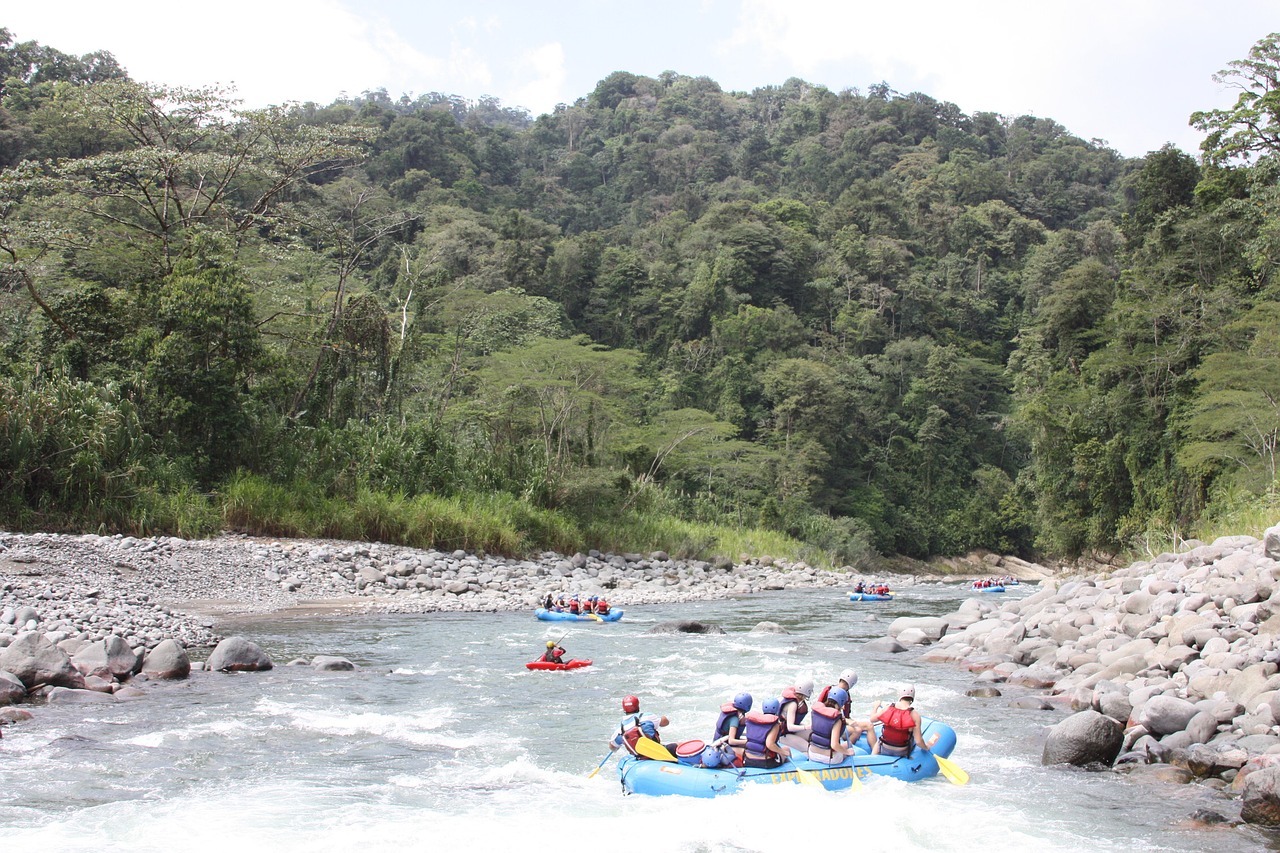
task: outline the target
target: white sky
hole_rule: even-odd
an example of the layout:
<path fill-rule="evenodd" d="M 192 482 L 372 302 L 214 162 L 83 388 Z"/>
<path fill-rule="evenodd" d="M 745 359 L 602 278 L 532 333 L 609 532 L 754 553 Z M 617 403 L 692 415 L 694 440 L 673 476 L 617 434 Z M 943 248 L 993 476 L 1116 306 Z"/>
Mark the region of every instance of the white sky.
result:
<path fill-rule="evenodd" d="M 20 41 L 33 40 L 74 55 L 107 49 L 135 79 L 182 85 L 233 84 L 247 106 L 310 100 L 325 105 L 338 97 L 384 87 L 392 97 L 437 91 L 472 98 L 489 95 L 538 115 L 585 96 L 608 74 L 620 70 L 653 77 L 666 70 L 715 79 L 724 89 L 744 91 L 797 77 L 837 90 L 885 82 L 900 93 L 922 92 L 966 111 L 1051 117 L 1079 137 L 1104 140 L 1125 155 L 1140 156 L 1170 141 L 1194 154 L 1202 137 L 1186 124 L 1191 111 L 1231 105 L 1235 93 L 1210 79 L 1231 61 L 1245 58 L 1253 43 L 1280 28 L 1280 4 L 1273 0 L 1238 0 L 1226 5 L 1200 0 L 916 0 L 905 4 L 874 0 L 653 0 L 649 2 L 500 0 L 456 3 L 421 0 L 224 0 L 216 4 L 160 0 L 60 0 L 41 4 L 1 0 L 0 23 Z"/>

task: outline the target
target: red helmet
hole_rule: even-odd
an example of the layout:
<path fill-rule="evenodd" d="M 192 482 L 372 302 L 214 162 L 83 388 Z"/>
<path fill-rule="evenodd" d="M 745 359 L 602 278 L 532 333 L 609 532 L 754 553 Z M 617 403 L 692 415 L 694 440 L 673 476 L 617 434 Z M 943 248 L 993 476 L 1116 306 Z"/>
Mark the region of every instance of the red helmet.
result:
<path fill-rule="evenodd" d="M 632 695 L 624 698 L 622 704 L 623 713 L 635 713 L 639 711 L 640 703 L 638 697 Z"/>

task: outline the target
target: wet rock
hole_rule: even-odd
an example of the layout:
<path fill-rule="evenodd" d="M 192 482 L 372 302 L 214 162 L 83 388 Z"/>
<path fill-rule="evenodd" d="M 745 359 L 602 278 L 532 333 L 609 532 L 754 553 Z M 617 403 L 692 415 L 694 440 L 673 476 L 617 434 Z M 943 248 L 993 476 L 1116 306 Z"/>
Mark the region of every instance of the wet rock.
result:
<path fill-rule="evenodd" d="M 357 669 L 356 665 L 348 659 L 340 657 L 323 655 L 318 655 L 311 661 L 311 666 L 318 671 L 353 671 Z"/>
<path fill-rule="evenodd" d="M 66 654 L 42 634 L 35 632 L 26 632 L 17 636 L 11 644 L 0 651 L 0 669 L 11 673 L 19 678 L 29 691 L 38 686 L 46 684 L 77 689 L 84 687 L 83 676 L 72 664 Z"/>
<path fill-rule="evenodd" d="M 1051 728 L 1048 734 L 1042 754 L 1042 765 L 1068 764 L 1082 766 L 1097 764 L 1110 766 L 1119 753 L 1123 740 L 1123 727 L 1114 720 L 1095 711 L 1085 710 L 1072 715 Z"/>
<path fill-rule="evenodd" d="M 187 651 L 174 639 L 166 639 L 160 643 L 145 656 L 141 671 L 149 677 L 174 680 L 187 678 L 191 671 L 191 663 Z"/>
<path fill-rule="evenodd" d="M 7 705 L 19 702 L 26 697 L 26 689 L 22 681 L 16 676 L 6 671 L 0 670 L 0 705 Z"/>
<path fill-rule="evenodd" d="M 1249 774 L 1245 782 L 1242 797 L 1241 817 L 1244 822 L 1257 825 L 1271 827 L 1280 826 L 1280 767 L 1268 767 Z"/>
<path fill-rule="evenodd" d="M 994 687 L 990 686 L 984 686 L 971 689 L 965 692 L 967 696 L 975 698 L 996 698 L 1002 696 L 1001 691 Z"/>
<path fill-rule="evenodd" d="M 749 633 L 756 634 L 778 634 L 782 635 L 792 633 L 779 623 L 768 621 L 763 621 L 756 624 Z"/>
<path fill-rule="evenodd" d="M 674 620 L 658 624 L 644 633 L 651 635 L 682 634 L 723 634 L 727 633 L 720 626 L 693 620 Z"/>
<path fill-rule="evenodd" d="M 273 666 L 271 659 L 258 645 L 242 637 L 229 637 L 219 643 L 206 663 L 206 668 L 211 671 L 257 671 L 270 670 Z"/>
<path fill-rule="evenodd" d="M 47 701 L 51 704 L 73 704 L 110 703 L 115 701 L 114 695 L 107 693 L 86 689 L 77 689 L 62 687 L 55 687 L 47 694 Z"/>

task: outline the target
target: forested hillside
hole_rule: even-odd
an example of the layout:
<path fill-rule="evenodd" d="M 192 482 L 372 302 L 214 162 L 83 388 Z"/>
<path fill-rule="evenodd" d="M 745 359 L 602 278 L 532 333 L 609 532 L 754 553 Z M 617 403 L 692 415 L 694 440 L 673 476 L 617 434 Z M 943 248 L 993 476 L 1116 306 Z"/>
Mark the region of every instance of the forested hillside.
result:
<path fill-rule="evenodd" d="M 1280 308 L 1273 264 L 1280 259 L 1280 50 L 1273 34 L 1223 74 L 1243 89 L 1237 108 L 1193 117 L 1210 135 L 1202 158 L 1169 147 L 1130 160 L 1045 118 L 963 113 L 954 105 L 880 86 L 836 92 L 795 79 L 750 92 L 727 92 L 709 78 L 613 73 L 577 102 L 537 119 L 493 101 L 369 92 L 350 100 L 240 111 L 227 92 L 135 83 L 107 52 L 75 57 L 0 33 L 0 525 L 198 534 L 221 527 L 451 544 L 498 550 L 662 547 L 704 557 L 729 548 L 725 530 L 773 531 L 810 558 L 854 563 L 880 552 L 922 557 L 985 548 L 1030 556 L 1114 552 L 1160 536 L 1192 535 L 1209 518 L 1273 500 L 1280 398 Z"/>

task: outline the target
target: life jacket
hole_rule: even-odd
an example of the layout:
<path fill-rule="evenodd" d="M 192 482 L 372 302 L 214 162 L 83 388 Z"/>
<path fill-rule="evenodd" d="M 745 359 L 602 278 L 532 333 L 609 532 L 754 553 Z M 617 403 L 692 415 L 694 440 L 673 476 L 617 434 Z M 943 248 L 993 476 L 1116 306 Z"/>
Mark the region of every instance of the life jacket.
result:
<path fill-rule="evenodd" d="M 717 721 L 713 741 L 728 736 L 730 728 L 737 728 L 740 738 L 742 733 L 742 724 L 743 714 L 731 703 L 727 703 L 721 706 L 719 717 Z"/>
<path fill-rule="evenodd" d="M 743 735 L 747 741 L 746 750 L 748 752 L 773 758 L 777 757 L 777 753 L 767 747 L 766 742 L 769 734 L 773 727 L 781 718 L 777 715 L 768 715 L 758 712 L 752 712 L 744 715 L 745 731 Z"/>
<path fill-rule="evenodd" d="M 579 613 L 580 607 L 579 603 L 576 599 L 569 602 L 569 611 L 571 614 L 575 614 Z"/>
<path fill-rule="evenodd" d="M 558 649 L 549 649 L 544 653 L 543 660 L 544 662 L 553 663 L 562 663 L 561 659 L 563 652 Z"/>
<path fill-rule="evenodd" d="M 832 733 L 836 724 L 843 716 L 840 709 L 828 707 L 824 704 L 816 704 L 813 709 L 813 717 L 811 725 L 810 744 L 824 750 L 831 750 Z"/>
<path fill-rule="evenodd" d="M 623 744 L 632 755 L 641 758 L 646 758 L 646 756 L 640 755 L 634 746 L 641 737 L 646 737 L 658 743 L 662 742 L 656 725 L 651 721 L 643 720 L 643 714 L 638 713 L 623 720 L 620 724 L 620 728 Z"/>
<path fill-rule="evenodd" d="M 786 716 L 784 712 L 788 704 L 794 704 L 796 707 L 795 717 L 794 721 L 795 725 L 800 726 L 808 712 L 809 707 L 806 701 L 799 698 L 795 692 L 794 687 L 787 687 L 782 693 L 782 699 L 779 716 L 783 721 L 783 733 L 785 734 L 787 730 L 787 725 Z"/>
<path fill-rule="evenodd" d="M 603 599 L 599 599 L 596 604 L 596 613 L 603 615 L 608 614 L 609 610 L 609 604 Z"/>
<path fill-rule="evenodd" d="M 880 739 L 886 744 L 897 747 L 908 746 L 911 742 L 911 732 L 915 725 L 911 709 L 898 708 L 896 705 L 880 714 L 880 720 L 883 724 Z"/>
<path fill-rule="evenodd" d="M 816 698 L 814 710 L 816 712 L 825 702 L 833 685 L 826 685 Z M 844 703 L 843 707 L 840 709 L 845 717 L 851 717 L 851 700 Z"/>

